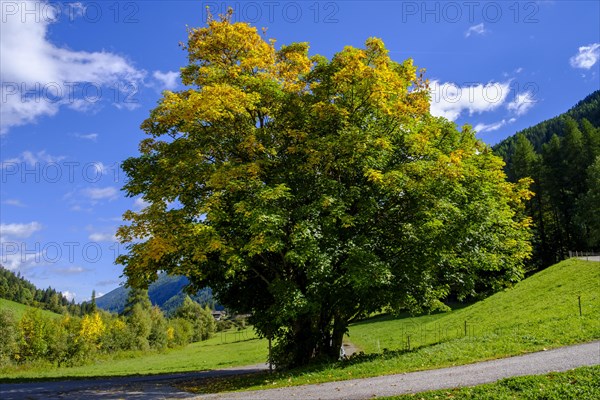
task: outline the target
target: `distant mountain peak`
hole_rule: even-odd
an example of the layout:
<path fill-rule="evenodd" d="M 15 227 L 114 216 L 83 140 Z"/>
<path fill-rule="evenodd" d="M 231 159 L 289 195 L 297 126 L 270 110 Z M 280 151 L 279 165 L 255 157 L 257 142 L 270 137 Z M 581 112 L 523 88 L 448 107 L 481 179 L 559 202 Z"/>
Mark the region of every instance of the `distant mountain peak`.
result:
<path fill-rule="evenodd" d="M 158 279 L 148 287 L 148 293 L 151 303 L 159 307 L 168 315 L 181 305 L 186 295 L 184 291 L 185 287 L 189 284 L 189 280 L 183 276 L 174 276 L 164 273 L 159 275 Z M 96 303 L 99 308 L 112 312 L 121 313 L 125 306 L 129 292 L 129 287 L 121 286 L 96 299 Z M 215 306 L 211 288 L 206 288 L 199 291 L 194 295 L 189 297 L 203 305 L 209 305 L 213 310 Z"/>

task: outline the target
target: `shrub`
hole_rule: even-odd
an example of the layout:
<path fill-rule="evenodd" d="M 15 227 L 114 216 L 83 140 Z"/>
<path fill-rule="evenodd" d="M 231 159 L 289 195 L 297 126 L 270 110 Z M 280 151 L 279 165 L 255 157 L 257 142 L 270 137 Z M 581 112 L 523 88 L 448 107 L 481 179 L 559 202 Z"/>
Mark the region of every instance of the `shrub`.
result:
<path fill-rule="evenodd" d="M 0 368 L 11 363 L 18 348 L 18 336 L 19 332 L 16 319 L 12 311 L 7 309 L 2 309 L 0 312 Z"/>
<path fill-rule="evenodd" d="M 208 339 L 216 330 L 216 323 L 211 311 L 208 307 L 204 308 L 199 304 L 195 302 L 187 295 L 183 303 L 175 312 L 175 317 L 181 318 L 185 319 L 191 323 L 193 327 L 192 341 L 194 342 Z"/>
<path fill-rule="evenodd" d="M 171 347 L 183 346 L 190 343 L 193 335 L 193 327 L 192 323 L 185 319 L 181 318 L 173 318 L 169 320 L 168 325 L 167 331 L 168 335 L 168 346 Z"/>
<path fill-rule="evenodd" d="M 150 310 L 151 327 L 150 334 L 148 338 L 149 343 L 150 347 L 156 349 L 160 350 L 164 349 L 167 345 L 168 340 L 167 335 L 167 322 L 162 311 L 159 307 L 155 306 Z"/>
<path fill-rule="evenodd" d="M 44 359 L 48 352 L 48 345 L 49 341 L 48 334 L 50 321 L 42 316 L 40 309 L 34 308 L 29 308 L 23 315 L 19 323 L 20 336 L 19 347 L 17 358 L 21 361 L 28 361 Z"/>
<path fill-rule="evenodd" d="M 145 351 L 149 349 L 150 345 L 148 339 L 150 335 L 152 327 L 152 322 L 150 312 L 139 303 L 134 305 L 127 319 L 127 324 L 132 337 L 133 344 L 132 349 L 142 350 Z"/>

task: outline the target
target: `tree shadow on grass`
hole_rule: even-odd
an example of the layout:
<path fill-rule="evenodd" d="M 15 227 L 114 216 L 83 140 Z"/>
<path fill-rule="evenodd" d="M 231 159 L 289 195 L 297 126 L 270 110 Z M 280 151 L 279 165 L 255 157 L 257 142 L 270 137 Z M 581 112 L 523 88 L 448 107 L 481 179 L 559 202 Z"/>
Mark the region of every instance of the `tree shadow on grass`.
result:
<path fill-rule="evenodd" d="M 328 361 L 316 362 L 307 366 L 286 370 L 262 371 L 241 375 L 179 381 L 174 385 L 180 389 L 198 394 L 217 393 L 255 388 L 265 389 L 305 384 L 304 377 L 313 375 L 317 375 L 326 371 L 343 370 L 351 366 L 396 358 L 400 356 L 441 344 L 439 343 L 432 343 L 408 350 L 404 349 L 391 350 L 385 349 L 380 353 L 367 353 L 361 352 L 354 354 L 346 359 L 334 362 Z M 312 383 L 321 383 L 326 380 L 314 379 Z M 355 378 L 349 375 L 348 379 Z M 343 380 L 341 376 L 338 380 Z"/>
<path fill-rule="evenodd" d="M 241 343 L 255 341 L 261 340 L 260 338 L 254 337 L 252 338 L 242 339 L 238 340 L 224 341 L 220 343 L 214 344 L 214 346 L 230 345 L 236 343 Z"/>
<path fill-rule="evenodd" d="M 383 313 L 371 316 L 352 323 L 351 325 L 357 325 L 370 324 L 375 322 L 379 322 L 399 320 L 420 317 L 428 315 L 434 315 L 445 314 L 450 311 L 446 311 L 439 310 L 429 313 L 417 314 L 413 314 L 407 311 L 396 313 Z M 447 302 L 446 305 L 450 307 L 452 312 L 454 311 L 468 307 L 476 303 L 475 301 L 471 302 L 467 302 L 463 303 L 457 302 Z"/>

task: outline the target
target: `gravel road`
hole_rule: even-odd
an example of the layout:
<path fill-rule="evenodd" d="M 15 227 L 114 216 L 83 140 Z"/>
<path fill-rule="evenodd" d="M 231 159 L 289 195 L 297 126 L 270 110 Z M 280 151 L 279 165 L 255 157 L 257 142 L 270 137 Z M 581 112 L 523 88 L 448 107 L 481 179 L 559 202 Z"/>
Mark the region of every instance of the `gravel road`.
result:
<path fill-rule="evenodd" d="M 178 381 L 185 380 L 227 376 L 258 372 L 266 369 L 267 365 L 262 364 L 250 366 L 200 372 L 185 373 L 148 376 L 92 379 L 9 384 L 0 384 L 0 400 L 26 400 L 83 399 L 132 399 L 136 400 L 171 399 L 188 399 L 194 397 L 192 393 L 181 391 L 172 385 Z"/>
<path fill-rule="evenodd" d="M 367 399 L 433 390 L 490 383 L 506 377 L 540 374 L 556 371 L 564 371 L 581 366 L 600 364 L 600 341 L 591 343 L 496 360 L 454 367 L 410 373 L 319 384 L 250 392 L 229 393 L 198 396 L 194 400 L 214 399 L 281 400 L 300 399 L 304 400 L 317 399 L 323 400 L 334 399 Z"/>
<path fill-rule="evenodd" d="M 600 365 L 600 341 L 567 347 L 525 355 L 449 368 L 328 383 L 260 391 L 216 394 L 196 396 L 173 387 L 173 383 L 180 380 L 255 372 L 265 368 L 261 365 L 195 373 L 186 373 L 155 376 L 103 379 L 99 380 L 84 380 L 0 385 L 0 399 L 5 400 L 44 399 L 133 399 L 138 400 L 161 399 L 255 399 L 260 400 L 323 399 L 366 399 L 432 390 L 489 383 L 506 377 L 539 374 L 555 371 L 563 371 L 585 365 Z"/>

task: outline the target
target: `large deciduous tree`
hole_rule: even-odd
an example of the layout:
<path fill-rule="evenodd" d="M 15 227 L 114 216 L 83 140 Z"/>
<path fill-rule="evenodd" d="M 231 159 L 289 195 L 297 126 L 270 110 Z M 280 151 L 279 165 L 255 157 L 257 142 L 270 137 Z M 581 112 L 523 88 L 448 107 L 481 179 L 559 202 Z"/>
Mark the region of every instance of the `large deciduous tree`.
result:
<path fill-rule="evenodd" d="M 274 41 L 267 41 L 248 23 L 232 23 L 229 15 L 209 20 L 206 27 L 189 30 L 189 65 L 181 69 L 181 80 L 189 88 L 178 92 L 167 91 L 141 128 L 150 136 L 140 143 L 140 156 L 127 159 L 122 165 L 130 179 L 124 187 L 129 196 L 141 196 L 149 205 L 139 212 L 128 211 L 124 216 L 130 223 L 119 230 L 122 241 L 128 243 L 128 253 L 120 257 L 131 286 L 145 286 L 156 279 L 158 270 L 187 276 L 196 288 L 211 286 L 221 304 L 236 312 L 249 313 L 258 334 L 275 339 L 274 359 L 279 366 L 303 365 L 318 357 L 336 357 L 349 322 L 380 309 L 423 311 L 443 307 L 442 301 L 451 293 L 463 298 L 496 290 L 522 278 L 522 262 L 529 254 L 527 219 L 522 216 L 522 201 L 529 196 L 528 182 L 506 183 L 502 161 L 477 139 L 468 125 L 459 131 L 452 122 L 430 116 L 427 84 L 410 59 L 398 64 L 390 59 L 381 39 L 367 39 L 364 49 L 346 47 L 329 60 L 321 56 L 309 57 L 306 42 L 276 48 Z"/>

